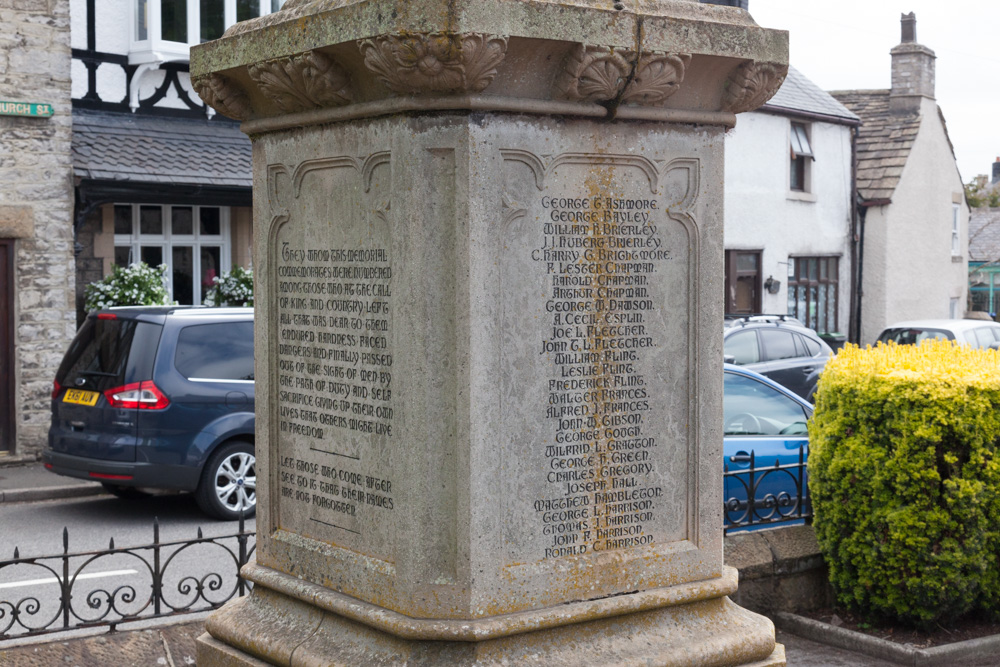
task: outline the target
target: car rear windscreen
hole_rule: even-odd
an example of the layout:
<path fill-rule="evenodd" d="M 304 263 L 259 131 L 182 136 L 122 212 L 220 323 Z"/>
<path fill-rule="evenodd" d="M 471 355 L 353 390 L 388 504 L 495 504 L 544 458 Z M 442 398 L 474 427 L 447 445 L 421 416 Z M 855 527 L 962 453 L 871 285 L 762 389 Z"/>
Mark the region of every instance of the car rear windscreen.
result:
<path fill-rule="evenodd" d="M 102 391 L 131 382 L 151 379 L 152 364 L 161 329 L 159 325 L 128 319 L 102 319 L 92 316 L 87 318 L 71 344 L 57 372 L 56 379 L 60 385 L 97 391 Z"/>

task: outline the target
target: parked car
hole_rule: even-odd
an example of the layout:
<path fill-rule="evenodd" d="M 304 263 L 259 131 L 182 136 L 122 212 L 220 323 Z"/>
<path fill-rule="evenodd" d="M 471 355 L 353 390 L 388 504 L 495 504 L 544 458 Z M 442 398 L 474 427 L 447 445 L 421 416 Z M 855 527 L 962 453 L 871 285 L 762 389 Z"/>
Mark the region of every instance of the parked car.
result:
<path fill-rule="evenodd" d="M 973 319 L 953 320 L 944 319 L 938 320 L 931 319 L 899 322 L 892 325 L 883 330 L 875 343 L 892 341 L 901 344 L 917 344 L 927 339 L 937 339 L 954 340 L 965 343 L 977 348 L 986 348 L 997 347 L 1000 342 L 1000 323 Z"/>
<path fill-rule="evenodd" d="M 56 374 L 52 395 L 52 418 L 44 461 L 47 468 L 60 475 L 100 481 L 108 491 L 124 498 L 144 495 L 142 489 L 164 489 L 193 492 L 200 508 L 212 517 L 227 519 L 253 515 L 256 508 L 253 310 L 246 308 L 127 307 L 91 312 L 70 346 Z"/>
<path fill-rule="evenodd" d="M 789 389 L 808 401 L 813 399 L 820 374 L 833 353 L 829 345 L 813 330 L 803 326 L 796 319 L 785 316 L 761 316 L 727 320 L 727 325 L 724 332 L 724 351 L 725 361 L 756 371 Z"/>
<path fill-rule="evenodd" d="M 804 466 L 808 453 L 807 421 L 813 414 L 813 405 L 787 389 L 759 374 L 742 367 L 725 364 L 724 369 L 724 478 L 726 526 L 745 526 L 749 529 L 764 527 L 775 522 L 800 523 L 801 498 L 806 492 L 806 471 Z M 753 507 L 747 500 L 753 495 Z"/>

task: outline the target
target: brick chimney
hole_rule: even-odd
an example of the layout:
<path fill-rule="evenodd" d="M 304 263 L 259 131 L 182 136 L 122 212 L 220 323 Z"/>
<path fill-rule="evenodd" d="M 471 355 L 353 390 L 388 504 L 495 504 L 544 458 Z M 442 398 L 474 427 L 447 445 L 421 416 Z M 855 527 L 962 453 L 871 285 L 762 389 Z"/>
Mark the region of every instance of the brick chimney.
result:
<path fill-rule="evenodd" d="M 934 51 L 916 42 L 916 15 L 912 12 L 901 16 L 901 43 L 891 50 L 892 66 L 890 101 L 890 110 L 901 112 L 915 112 L 919 110 L 922 98 L 935 99 L 935 56 Z"/>

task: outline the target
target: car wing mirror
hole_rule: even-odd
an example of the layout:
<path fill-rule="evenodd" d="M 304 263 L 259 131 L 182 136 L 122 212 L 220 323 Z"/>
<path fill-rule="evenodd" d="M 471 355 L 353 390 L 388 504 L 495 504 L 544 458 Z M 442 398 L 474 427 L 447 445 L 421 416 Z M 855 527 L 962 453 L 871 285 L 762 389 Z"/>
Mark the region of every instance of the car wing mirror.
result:
<path fill-rule="evenodd" d="M 736 363 L 734 355 L 724 355 L 724 361 L 725 363 L 734 364 Z M 1000 344 L 1000 342 L 997 343 Z"/>

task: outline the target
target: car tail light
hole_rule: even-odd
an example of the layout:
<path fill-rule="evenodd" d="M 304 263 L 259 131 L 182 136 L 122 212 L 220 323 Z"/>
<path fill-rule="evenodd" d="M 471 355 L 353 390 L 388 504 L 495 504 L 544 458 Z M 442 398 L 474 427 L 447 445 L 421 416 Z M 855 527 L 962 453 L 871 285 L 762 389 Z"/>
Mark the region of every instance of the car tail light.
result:
<path fill-rule="evenodd" d="M 97 315 L 97 319 L 102 320 L 117 320 L 117 315 L 113 313 L 100 313 Z"/>
<path fill-rule="evenodd" d="M 139 383 L 133 383 L 107 390 L 104 394 L 111 407 L 129 409 L 161 410 L 169 406 L 170 401 L 155 385 L 152 381 L 144 381 Z"/>
<path fill-rule="evenodd" d="M 61 390 L 61 386 L 58 381 L 53 380 L 53 388 L 51 396 L 52 400 L 57 399 L 58 395 Z"/>
<path fill-rule="evenodd" d="M 113 474 L 105 473 L 91 472 L 88 473 L 91 478 L 99 479 L 112 480 L 132 480 L 134 476 L 130 475 Z"/>

